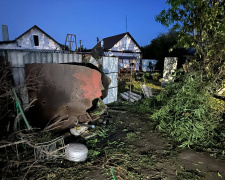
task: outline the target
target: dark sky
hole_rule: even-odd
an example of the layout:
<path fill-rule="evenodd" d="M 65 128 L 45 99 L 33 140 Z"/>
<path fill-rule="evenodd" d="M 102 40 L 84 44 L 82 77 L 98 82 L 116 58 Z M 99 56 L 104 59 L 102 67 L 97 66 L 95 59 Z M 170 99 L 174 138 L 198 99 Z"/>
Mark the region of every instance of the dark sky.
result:
<path fill-rule="evenodd" d="M 98 36 L 100 40 L 104 38 L 126 32 L 126 14 L 128 23 L 127 26 L 128 31 L 134 38 L 140 46 L 143 46 L 149 44 L 151 40 L 157 37 L 161 33 L 168 32 L 168 29 L 155 21 L 155 16 L 168 6 L 165 4 L 166 0 L 86 0 L 0 0 L 0 24 L 8 25 L 9 31 L 9 37 L 11 41 L 23 33 L 34 25 L 38 26 L 57 41 L 64 44 L 66 36 L 66 34 L 75 34 L 77 37 L 77 41 L 82 40 L 82 44 L 87 48 L 92 48 L 96 43 L 96 39 Z M 0 41 L 2 41 L 2 33 L 0 30 Z"/>

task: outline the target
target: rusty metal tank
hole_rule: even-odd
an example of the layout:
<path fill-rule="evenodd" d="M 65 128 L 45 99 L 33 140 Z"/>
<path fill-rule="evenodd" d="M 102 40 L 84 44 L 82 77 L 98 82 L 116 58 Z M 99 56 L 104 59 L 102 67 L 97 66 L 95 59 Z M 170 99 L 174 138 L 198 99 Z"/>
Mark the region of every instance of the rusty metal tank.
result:
<path fill-rule="evenodd" d="M 86 122 L 92 120 L 90 116 L 86 111 L 93 106 L 93 101 L 98 98 L 102 97 L 103 98 L 107 96 L 107 90 L 110 83 L 110 79 L 102 72 L 94 68 L 87 67 L 82 65 L 56 64 L 27 64 L 25 67 L 25 72 L 27 81 L 26 82 L 27 85 L 29 98 L 38 98 L 33 108 L 31 108 L 31 119 L 35 126 L 48 127 L 52 130 L 59 131 L 69 128 L 73 127 L 79 122 Z M 103 84 L 102 79 L 104 82 Z"/>

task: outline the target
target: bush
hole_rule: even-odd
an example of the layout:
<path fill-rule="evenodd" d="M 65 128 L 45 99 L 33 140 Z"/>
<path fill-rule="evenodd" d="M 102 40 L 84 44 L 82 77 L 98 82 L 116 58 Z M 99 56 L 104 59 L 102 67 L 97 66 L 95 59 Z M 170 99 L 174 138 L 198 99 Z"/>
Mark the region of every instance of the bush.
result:
<path fill-rule="evenodd" d="M 160 77 L 160 74 L 156 72 L 157 73 L 154 73 L 152 78 L 154 78 L 152 79 L 158 81 Z"/>
<path fill-rule="evenodd" d="M 160 77 L 159 82 L 162 83 L 163 78 L 161 78 Z"/>
<path fill-rule="evenodd" d="M 152 76 L 150 72 L 146 72 L 144 75 L 146 79 L 152 79 Z"/>
<path fill-rule="evenodd" d="M 221 111 L 220 113 L 213 109 L 211 103 L 211 96 L 208 90 L 207 83 L 204 82 L 203 77 L 200 73 L 193 72 L 188 74 L 182 75 L 177 72 L 177 77 L 179 81 L 167 85 L 161 92 L 157 97 L 157 102 L 161 104 L 161 108 L 155 112 L 152 116 L 153 119 L 157 120 L 159 130 L 167 133 L 176 141 L 183 147 L 187 146 L 200 144 L 203 146 L 208 146 L 215 145 L 214 136 L 215 138 L 215 130 L 219 125 L 222 120 Z"/>

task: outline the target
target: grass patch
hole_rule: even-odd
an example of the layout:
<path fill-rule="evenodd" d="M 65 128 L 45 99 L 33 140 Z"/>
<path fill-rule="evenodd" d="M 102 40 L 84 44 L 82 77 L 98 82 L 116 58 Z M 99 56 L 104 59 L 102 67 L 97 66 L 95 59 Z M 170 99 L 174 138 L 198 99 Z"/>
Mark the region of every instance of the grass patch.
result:
<path fill-rule="evenodd" d="M 199 173 L 197 170 L 192 170 L 190 171 L 183 169 L 179 172 L 176 171 L 176 174 L 179 179 L 184 180 L 201 180 L 203 178 Z"/>
<path fill-rule="evenodd" d="M 130 133 L 127 133 L 126 138 L 127 140 L 131 142 L 134 141 L 138 140 L 139 139 L 139 135 L 137 135 L 141 133 L 128 132 Z"/>

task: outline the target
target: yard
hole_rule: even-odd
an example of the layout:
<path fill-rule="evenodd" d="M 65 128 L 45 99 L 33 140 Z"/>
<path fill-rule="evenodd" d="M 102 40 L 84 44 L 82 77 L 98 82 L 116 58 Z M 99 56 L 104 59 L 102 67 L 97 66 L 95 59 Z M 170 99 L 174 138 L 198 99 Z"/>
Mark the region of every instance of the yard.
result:
<path fill-rule="evenodd" d="M 88 179 L 86 180 L 94 179 L 98 180 L 107 179 L 129 180 L 144 179 L 172 179 L 184 179 L 188 180 L 193 179 L 224 179 L 225 175 L 225 155 L 216 149 L 197 146 L 191 148 L 183 148 L 179 147 L 176 141 L 166 135 L 159 132 L 156 127 L 158 125 L 156 121 L 151 118 L 151 112 L 137 112 L 138 107 L 141 111 L 140 105 L 146 102 L 131 104 L 120 100 L 116 103 L 108 105 L 107 124 L 104 125 L 100 120 L 95 123 L 96 128 L 90 129 L 90 133 L 95 133 L 96 135 L 90 138 L 76 137 L 72 136 L 65 138 L 65 142 L 80 142 L 87 146 L 89 151 L 87 160 L 84 162 L 71 162 L 62 158 L 49 161 L 35 161 L 33 158 L 33 151 L 27 147 L 23 150 L 23 145 L 18 145 L 18 150 L 24 152 L 19 155 L 22 161 L 14 161 L 6 162 L 2 168 L 2 179 Z M 158 93 L 161 88 L 156 81 L 149 80 L 146 83 L 153 87 L 153 93 Z M 40 138 L 49 138 L 54 134 L 44 133 L 39 133 Z M 138 83 L 134 81 L 134 87 L 138 92 Z"/>

